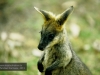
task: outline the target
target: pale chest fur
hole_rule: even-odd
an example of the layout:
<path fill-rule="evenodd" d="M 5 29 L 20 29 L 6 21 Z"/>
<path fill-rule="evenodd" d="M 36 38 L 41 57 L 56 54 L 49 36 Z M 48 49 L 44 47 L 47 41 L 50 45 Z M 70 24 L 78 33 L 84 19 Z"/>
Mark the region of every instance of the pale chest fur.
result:
<path fill-rule="evenodd" d="M 45 69 L 49 66 L 57 59 L 57 54 L 56 56 L 57 52 L 53 49 L 47 49 L 49 50 L 45 50 L 45 55 L 43 63 Z"/>
<path fill-rule="evenodd" d="M 65 67 L 69 62 L 72 56 L 71 50 L 70 49 L 68 45 L 67 44 L 63 46 L 57 46 L 56 48 L 52 48 L 47 50 L 45 50 L 45 55 L 43 63 L 44 67 L 44 69 L 45 69 L 51 65 L 51 64 L 57 60 L 59 60 L 63 63 L 60 64 L 64 66 L 61 67 Z"/>

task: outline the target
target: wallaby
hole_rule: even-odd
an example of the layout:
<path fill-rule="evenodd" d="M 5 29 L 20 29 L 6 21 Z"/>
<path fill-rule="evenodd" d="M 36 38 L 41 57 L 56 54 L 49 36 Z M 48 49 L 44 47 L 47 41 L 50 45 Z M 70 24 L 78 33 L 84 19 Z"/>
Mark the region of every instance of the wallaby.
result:
<path fill-rule="evenodd" d="M 79 58 L 73 50 L 69 41 L 68 38 L 66 31 L 65 23 L 68 18 L 68 17 L 73 10 L 73 6 L 70 7 L 62 13 L 56 16 L 52 13 L 47 11 L 41 10 L 35 7 L 34 8 L 43 16 L 44 20 L 44 24 L 42 25 L 42 29 L 40 33 L 41 33 L 41 39 L 38 46 L 38 49 L 44 51 L 44 52 L 39 61 L 38 62 L 37 66 L 39 71 L 41 72 L 41 75 L 92 75 L 90 71 L 87 67 Z"/>

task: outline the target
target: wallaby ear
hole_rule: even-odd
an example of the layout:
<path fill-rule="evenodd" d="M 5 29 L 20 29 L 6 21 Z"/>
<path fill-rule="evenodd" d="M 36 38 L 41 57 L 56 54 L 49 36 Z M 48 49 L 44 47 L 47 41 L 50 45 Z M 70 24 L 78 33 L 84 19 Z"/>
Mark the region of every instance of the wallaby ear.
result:
<path fill-rule="evenodd" d="M 73 6 L 72 6 L 66 10 L 62 13 L 56 17 L 56 20 L 59 25 L 63 25 L 72 11 L 73 11 Z"/>
<path fill-rule="evenodd" d="M 42 10 L 41 10 L 36 7 L 33 7 L 41 14 L 42 14 L 43 17 L 47 22 L 50 18 L 49 12 Z"/>

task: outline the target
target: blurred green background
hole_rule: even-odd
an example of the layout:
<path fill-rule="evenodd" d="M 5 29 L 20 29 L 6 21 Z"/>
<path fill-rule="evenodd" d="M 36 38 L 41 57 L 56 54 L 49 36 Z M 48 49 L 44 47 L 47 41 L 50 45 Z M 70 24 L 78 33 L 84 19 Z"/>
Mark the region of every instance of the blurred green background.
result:
<path fill-rule="evenodd" d="M 37 46 L 39 42 L 40 36 L 39 31 L 41 30 L 41 26 L 43 23 L 43 19 L 41 15 L 34 9 L 34 6 L 39 7 L 37 8 L 41 9 L 53 12 L 56 14 L 60 14 L 61 13 L 69 7 L 73 5 L 74 6 L 74 10 L 72 14 L 70 16 L 66 24 L 66 27 L 68 34 L 70 40 L 76 53 L 89 68 L 93 74 L 94 75 L 100 75 L 100 24 L 100 0 L 57 0 L 0 0 L 0 62 L 26 62 L 27 64 L 27 71 L 0 71 L 0 75 L 37 75 L 39 74 L 37 68 L 37 62 L 41 54 L 41 53 L 37 48 Z"/>

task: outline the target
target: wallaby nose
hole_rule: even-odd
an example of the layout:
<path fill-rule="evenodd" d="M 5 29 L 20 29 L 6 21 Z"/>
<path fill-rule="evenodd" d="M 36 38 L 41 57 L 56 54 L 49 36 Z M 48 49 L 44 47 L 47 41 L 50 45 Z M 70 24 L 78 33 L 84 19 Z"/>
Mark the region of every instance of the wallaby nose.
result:
<path fill-rule="evenodd" d="M 41 46 L 39 43 L 38 48 L 38 49 L 43 51 L 44 48 L 42 44 Z"/>

